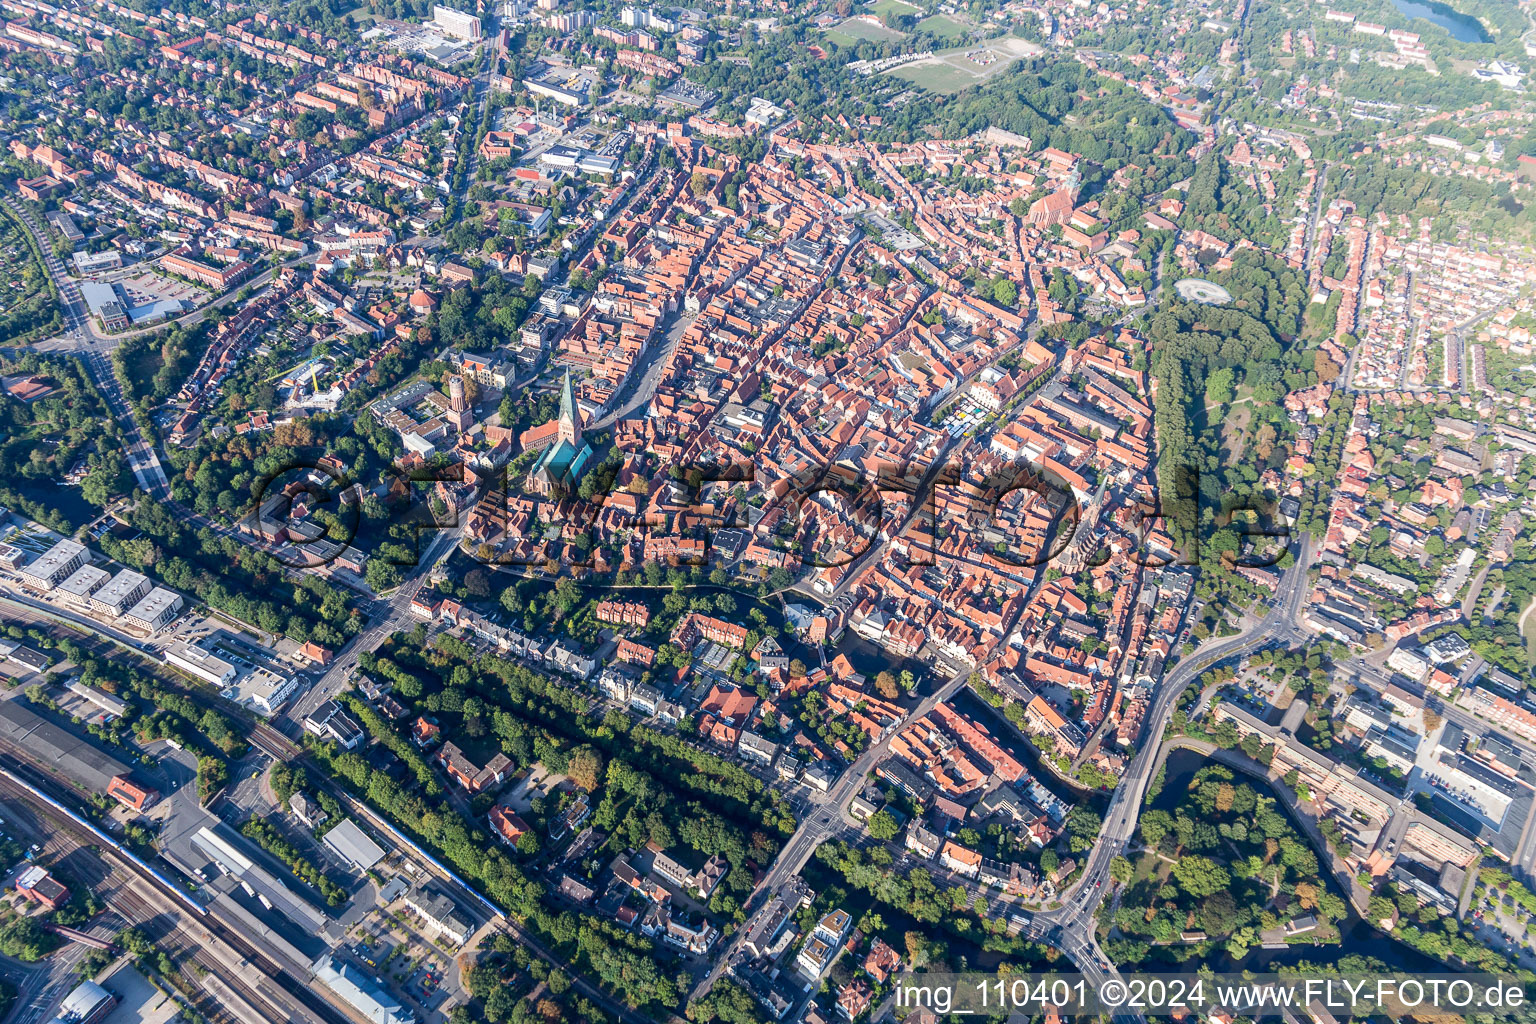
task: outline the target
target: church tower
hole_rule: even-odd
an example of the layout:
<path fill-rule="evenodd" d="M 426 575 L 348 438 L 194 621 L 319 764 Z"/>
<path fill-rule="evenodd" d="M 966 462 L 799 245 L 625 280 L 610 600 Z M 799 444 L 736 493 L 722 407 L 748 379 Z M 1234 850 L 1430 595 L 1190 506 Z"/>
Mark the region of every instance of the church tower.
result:
<path fill-rule="evenodd" d="M 580 445 L 583 429 L 582 414 L 574 394 L 574 390 L 569 368 L 567 368 L 562 387 L 559 414 L 559 424 L 556 444 L 567 441 L 573 448 Z"/>
<path fill-rule="evenodd" d="M 1106 488 L 1108 477 L 1103 475 L 1093 499 L 1082 512 L 1075 530 L 1066 548 L 1059 556 L 1059 567 L 1064 574 L 1073 575 L 1088 567 L 1091 561 L 1100 549 L 1101 539 L 1098 527 L 1104 509 Z"/>

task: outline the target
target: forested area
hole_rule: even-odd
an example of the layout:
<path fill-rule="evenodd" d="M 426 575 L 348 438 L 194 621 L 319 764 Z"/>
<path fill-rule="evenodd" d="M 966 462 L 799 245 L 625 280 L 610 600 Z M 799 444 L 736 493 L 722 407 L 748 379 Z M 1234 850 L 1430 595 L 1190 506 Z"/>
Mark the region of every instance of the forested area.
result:
<path fill-rule="evenodd" d="M 1509 182 L 1487 182 L 1461 174 L 1429 174 L 1417 166 L 1389 167 L 1380 156 L 1366 155 L 1352 161 L 1346 177 L 1340 172 L 1340 194 L 1356 205 L 1356 215 L 1368 217 L 1383 213 L 1402 216 L 1444 218 L 1447 226 L 1456 223 L 1474 231 L 1508 238 L 1512 232 L 1527 238 L 1536 226 L 1536 206 L 1514 200 Z"/>
<path fill-rule="evenodd" d="M 538 277 L 529 275 L 522 286 L 516 286 L 498 274 L 491 273 L 473 288 L 460 288 L 448 292 L 430 325 L 435 327 L 435 336 L 460 350 L 489 351 L 501 344 L 517 331 L 537 300 L 540 291 Z"/>
<path fill-rule="evenodd" d="M 389 431 L 374 428 L 372 415 L 359 416 L 357 424 L 347 415 L 322 413 L 281 423 L 268 430 L 214 437 L 204 434 L 192 448 L 169 450 L 171 491 L 174 497 L 200 514 L 231 524 L 254 510 L 256 503 L 271 497 L 327 457 L 341 461 L 344 479 L 370 486 L 387 470 L 399 448 Z M 338 494 L 321 504 L 322 519 L 344 520 Z M 338 521 L 333 527 L 332 540 L 350 540 Z"/>
<path fill-rule="evenodd" d="M 527 946 L 506 933 L 496 933 L 487 952 L 468 972 L 465 979 L 467 988 L 481 1003 L 481 1017 L 491 1024 L 607 1024 L 613 1019 L 573 988 L 572 980 L 561 970 L 536 957 Z M 466 1007 L 455 1008 L 450 1024 L 461 1024 L 471 1019 Z M 526 998 L 541 984 L 544 990 L 536 1001 Z"/>
<path fill-rule="evenodd" d="M 361 755 L 341 751 L 332 744 L 312 744 L 311 751 L 329 773 L 470 881 L 583 974 L 590 976 L 627 1005 L 663 1013 L 676 1007 L 681 993 L 677 977 L 669 976 L 658 961 L 661 952 L 647 939 L 591 914 L 562 909 L 552 898 L 546 900 L 545 887 L 509 855 L 506 848 L 442 797 L 426 787 L 402 785 L 384 771 L 376 771 Z"/>
<path fill-rule="evenodd" d="M 476 652 L 463 641 L 446 635 L 424 649 L 398 635 L 393 643 L 360 659 L 361 670 L 389 681 L 396 697 L 417 713 L 432 717 L 479 764 L 498 751 L 512 760 L 511 773 L 537 766 L 565 775 L 593 800 L 589 824 L 614 838 L 568 872 L 595 878 L 616 850 L 654 845 L 695 866 L 717 854 L 730 865 L 725 880 L 710 900 L 710 911 L 732 922 L 744 919 L 741 904 L 752 888 L 753 873 L 770 863 L 795 822 L 787 806 L 750 773 L 675 736 L 635 725 L 621 711 L 593 719 L 586 695 L 509 660 Z M 673 1009 L 685 990 L 666 966 L 672 958 L 643 938 L 589 914 L 559 909 L 526 864 L 539 855 L 536 843 L 510 851 L 479 823 L 494 796 L 485 793 L 470 801 L 474 818 L 462 814 L 459 795 L 447 793 L 435 767 L 387 721 L 360 701 L 351 707 L 379 747 L 406 770 L 397 778 L 363 755 L 316 744 L 311 748 L 327 770 L 471 880 L 560 953 L 571 958 L 631 1006 Z M 569 805 L 570 791 L 534 800 L 535 832 L 548 835 L 553 817 Z"/>
<path fill-rule="evenodd" d="M 793 25 L 773 37 L 759 40 L 745 48 L 746 63 L 715 61 L 688 70 L 689 79 L 728 95 L 759 96 L 796 111 L 809 131 L 838 133 L 837 117 L 855 120 L 858 114 L 880 116 L 882 125 L 867 134 L 882 142 L 913 142 L 930 137 L 927 129 L 935 127 L 944 139 L 968 136 L 993 126 L 1028 136 L 1037 149 L 1050 146 L 1081 155 L 1095 167 L 1083 167 L 1088 174 L 1106 177 L 1129 162 L 1157 170 L 1149 189 L 1161 187 L 1188 174 L 1191 166 L 1185 155 L 1188 137 L 1167 112 L 1127 85 L 1099 75 L 1076 62 L 1025 58 L 1013 69 L 981 85 L 948 97 L 922 91 L 896 107 L 881 100 L 904 89 L 906 84 L 885 76 L 864 77 L 846 69 L 846 60 L 873 59 L 922 47 L 907 39 L 898 45 L 862 42 L 855 48 L 837 48 L 835 60 L 807 65 L 803 42 L 814 33 Z"/>
<path fill-rule="evenodd" d="M 926 970 L 943 973 L 946 962 L 953 966 L 956 956 L 965 956 L 965 947 L 975 947 L 1011 958 L 1018 969 L 1042 968 L 1056 960 L 1060 951 L 1033 942 L 1018 935 L 1009 935 L 1006 917 L 980 913 L 965 888 L 958 885 L 942 890 L 925 867 L 898 868 L 890 851 L 883 844 L 862 848 L 840 841 L 831 841 L 817 847 L 815 858 L 850 887 L 870 895 L 881 909 L 926 926 L 918 930 L 925 944 Z M 950 944 L 961 947 L 951 953 Z"/>
<path fill-rule="evenodd" d="M 687 1010 L 688 1020 L 707 1024 L 761 1024 L 763 1017 L 758 1003 L 750 991 L 729 977 L 723 977 L 715 983 L 708 994 L 690 1004 Z"/>
<path fill-rule="evenodd" d="M 108 532 L 99 541 L 108 556 L 162 581 L 166 586 L 192 595 L 213 608 L 265 631 L 283 634 L 300 643 L 310 640 L 335 650 L 363 627 L 362 617 L 339 587 L 310 573 L 290 580 L 286 565 L 233 536 L 184 522 L 170 506 L 143 500 L 127 513 L 127 522 L 141 534 L 125 541 Z"/>
<path fill-rule="evenodd" d="M 975 90 L 968 90 L 952 97 L 923 96 L 897 108 L 883 111 L 882 139 L 904 142 L 920 141 L 927 125 L 938 125 L 943 138 L 961 138 L 996 127 L 1029 137 L 1037 150 L 1049 146 L 1077 154 L 1095 166 L 1083 168 L 1087 187 L 1129 163 L 1158 169 L 1155 178 L 1144 183 L 1149 192 L 1188 175 L 1191 166 L 1185 154 L 1189 137 L 1168 114 L 1130 87 L 1100 75 L 1075 62 L 1023 62 L 1018 68 Z"/>
<path fill-rule="evenodd" d="M 1217 280 L 1233 294 L 1232 305 L 1217 307 L 1179 301 L 1164 302 L 1147 320 L 1146 332 L 1153 349 L 1152 369 L 1158 380 L 1155 409 L 1160 452 L 1158 469 L 1160 498 L 1171 533 L 1180 548 L 1214 569 L 1222 552 L 1236 552 L 1239 539 L 1232 530 L 1218 532 L 1233 510 L 1260 506 L 1264 496 L 1259 477 L 1283 464 L 1288 452 L 1282 440 L 1288 427 L 1276 404 L 1285 393 L 1317 382 L 1316 363 L 1297 341 L 1308 296 L 1299 275 L 1272 257 L 1246 251 L 1234 255 L 1234 266 Z M 1252 429 L 1239 449 L 1224 441 L 1223 430 L 1241 407 Z"/>
<path fill-rule="evenodd" d="M 673 796 L 659 803 L 668 816 L 692 810 L 685 805 L 665 810 L 674 801 L 697 800 L 704 812 L 698 820 L 709 823 L 717 816 L 734 823 L 730 842 L 712 840 L 696 849 L 702 854 L 723 853 L 735 868 L 752 859 L 770 858 L 778 849 L 777 837 L 793 832 L 794 820 L 787 805 L 752 774 L 735 763 L 698 749 L 679 737 L 642 726 L 629 726 L 628 715 L 606 716 L 596 725 L 585 714 L 586 694 L 558 684 L 512 660 L 475 653 L 462 639 L 440 636 L 431 651 L 422 652 L 401 644 L 372 662 L 376 671 L 395 682 L 397 696 L 446 721 L 455 714 L 463 734 L 472 740 L 496 738 L 498 748 L 520 768 L 539 762 L 563 772 L 571 751 L 584 745 L 598 750 L 610 764 L 617 759 L 629 770 L 645 775 Z M 642 790 L 641 783 L 635 783 L 633 796 Z M 747 842 L 744 829 L 755 830 Z"/>
<path fill-rule="evenodd" d="M 63 533 L 73 533 L 95 510 L 105 506 L 113 495 L 125 493 L 131 481 L 117 425 L 103 397 L 78 360 L 25 353 L 17 357 L 0 359 L 0 374 L 8 378 L 35 375 L 50 392 L 28 402 L 0 390 L 0 503 L 19 509 L 25 516 Z M 77 466 L 85 475 L 78 485 L 65 485 L 63 477 Z"/>
<path fill-rule="evenodd" d="M 58 936 L 45 930 L 36 918 L 18 915 L 0 925 L 0 953 L 26 963 L 35 963 L 57 949 L 64 942 Z"/>
<path fill-rule="evenodd" d="M 208 320 L 189 328 L 174 325 L 166 330 L 135 335 L 121 342 L 111 355 L 117 379 L 122 383 L 124 399 L 144 413 L 175 395 L 195 367 L 207 343 Z"/>
<path fill-rule="evenodd" d="M 1243 171 L 1228 162 L 1229 147 L 1218 147 L 1207 152 L 1197 163 L 1186 194 L 1179 225 L 1186 230 L 1202 230 L 1231 244 L 1243 238 L 1278 251 L 1283 251 L 1292 225 L 1274 211 L 1290 209 L 1290 204 L 1282 201 L 1272 203 L 1262 202 L 1260 194 L 1243 179 Z M 1298 195 L 1301 182 L 1299 161 L 1289 160 L 1285 170 L 1271 176 L 1279 198 Z"/>
<path fill-rule="evenodd" d="M 1119 964 L 1202 962 L 1219 948 L 1236 961 L 1260 941 L 1260 935 L 1299 915 L 1310 914 L 1318 918 L 1322 938 L 1349 915 L 1346 901 L 1331 890 L 1316 856 L 1275 799 L 1218 764 L 1197 771 L 1172 811 L 1155 808 L 1143 812 L 1138 833 L 1144 847 L 1112 919 L 1119 935 L 1105 942 L 1106 952 Z M 1202 938 L 1185 942 L 1192 933 L 1204 933 Z"/>

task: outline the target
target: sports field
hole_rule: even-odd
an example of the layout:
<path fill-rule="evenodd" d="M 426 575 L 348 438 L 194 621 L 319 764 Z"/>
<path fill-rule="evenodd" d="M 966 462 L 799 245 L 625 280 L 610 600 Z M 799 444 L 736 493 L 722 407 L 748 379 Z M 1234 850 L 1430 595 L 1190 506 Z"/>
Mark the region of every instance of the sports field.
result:
<path fill-rule="evenodd" d="M 963 36 L 967 31 L 967 27 L 948 15 L 934 15 L 920 21 L 917 25 L 918 30 L 930 32 L 939 36 L 953 39 Z"/>
<path fill-rule="evenodd" d="M 854 17 L 846 20 L 833 29 L 826 30 L 824 34 L 832 41 L 841 45 L 850 46 L 861 40 L 876 42 L 896 41 L 905 38 L 905 33 L 871 21 L 866 18 Z"/>
<path fill-rule="evenodd" d="M 935 93 L 950 94 L 971 86 L 981 84 L 1011 67 L 1020 58 L 1043 52 L 1039 45 L 1016 37 L 1003 37 L 980 44 L 941 51 L 926 59 L 901 66 L 887 73 Z"/>

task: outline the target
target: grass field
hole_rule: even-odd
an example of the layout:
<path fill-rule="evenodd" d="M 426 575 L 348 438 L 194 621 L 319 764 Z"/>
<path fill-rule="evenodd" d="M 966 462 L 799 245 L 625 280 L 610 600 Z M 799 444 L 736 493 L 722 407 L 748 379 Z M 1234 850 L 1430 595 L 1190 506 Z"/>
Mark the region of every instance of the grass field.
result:
<path fill-rule="evenodd" d="M 909 82 L 914 85 L 935 93 L 946 94 L 957 92 L 980 81 L 942 62 L 924 62 L 907 65 L 893 70 L 888 73 Z"/>
<path fill-rule="evenodd" d="M 921 10 L 916 5 L 899 0 L 878 0 L 869 5 L 868 12 L 882 17 L 889 13 L 900 14 L 910 14 Z"/>
<path fill-rule="evenodd" d="M 962 36 L 968 31 L 966 26 L 946 15 L 936 15 L 921 20 L 917 25 L 917 29 L 948 38 L 957 38 Z"/>
<path fill-rule="evenodd" d="M 841 45 L 850 46 L 861 40 L 876 42 L 896 41 L 905 38 L 905 34 L 897 30 L 885 27 L 860 18 L 849 18 L 834 28 L 823 33 L 832 41 Z"/>
<path fill-rule="evenodd" d="M 1020 58 L 1040 52 L 1040 46 L 1021 39 L 1004 37 L 986 43 L 940 51 L 930 58 L 893 69 L 889 74 L 936 93 L 951 94 L 973 85 L 978 85 L 1004 72 Z"/>

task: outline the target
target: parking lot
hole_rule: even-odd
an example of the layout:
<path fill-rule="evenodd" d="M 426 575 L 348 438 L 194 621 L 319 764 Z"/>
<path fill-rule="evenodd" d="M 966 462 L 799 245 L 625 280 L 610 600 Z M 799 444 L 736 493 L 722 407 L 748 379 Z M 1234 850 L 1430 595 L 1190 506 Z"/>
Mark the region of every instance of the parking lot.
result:
<path fill-rule="evenodd" d="M 457 987 L 451 980 L 452 965 L 446 955 L 417 934 L 406 930 L 392 913 L 377 911 L 352 931 L 352 941 L 335 949 L 337 957 L 351 960 L 373 976 L 380 979 L 414 1011 L 420 1021 L 442 1020 L 457 1001 Z M 410 913 L 397 903 L 395 907 L 402 915 Z"/>
<path fill-rule="evenodd" d="M 140 306 L 167 299 L 178 299 L 193 305 L 200 304 L 212 296 L 207 290 L 199 286 L 146 270 L 129 270 L 107 276 L 103 279 L 120 284 L 131 306 Z"/>
<path fill-rule="evenodd" d="M 1536 970 L 1536 923 L 1531 914 L 1502 893 L 1492 891 L 1485 893 L 1472 909 L 1468 922 L 1477 939 L 1488 947 L 1503 953 L 1524 968 Z"/>

